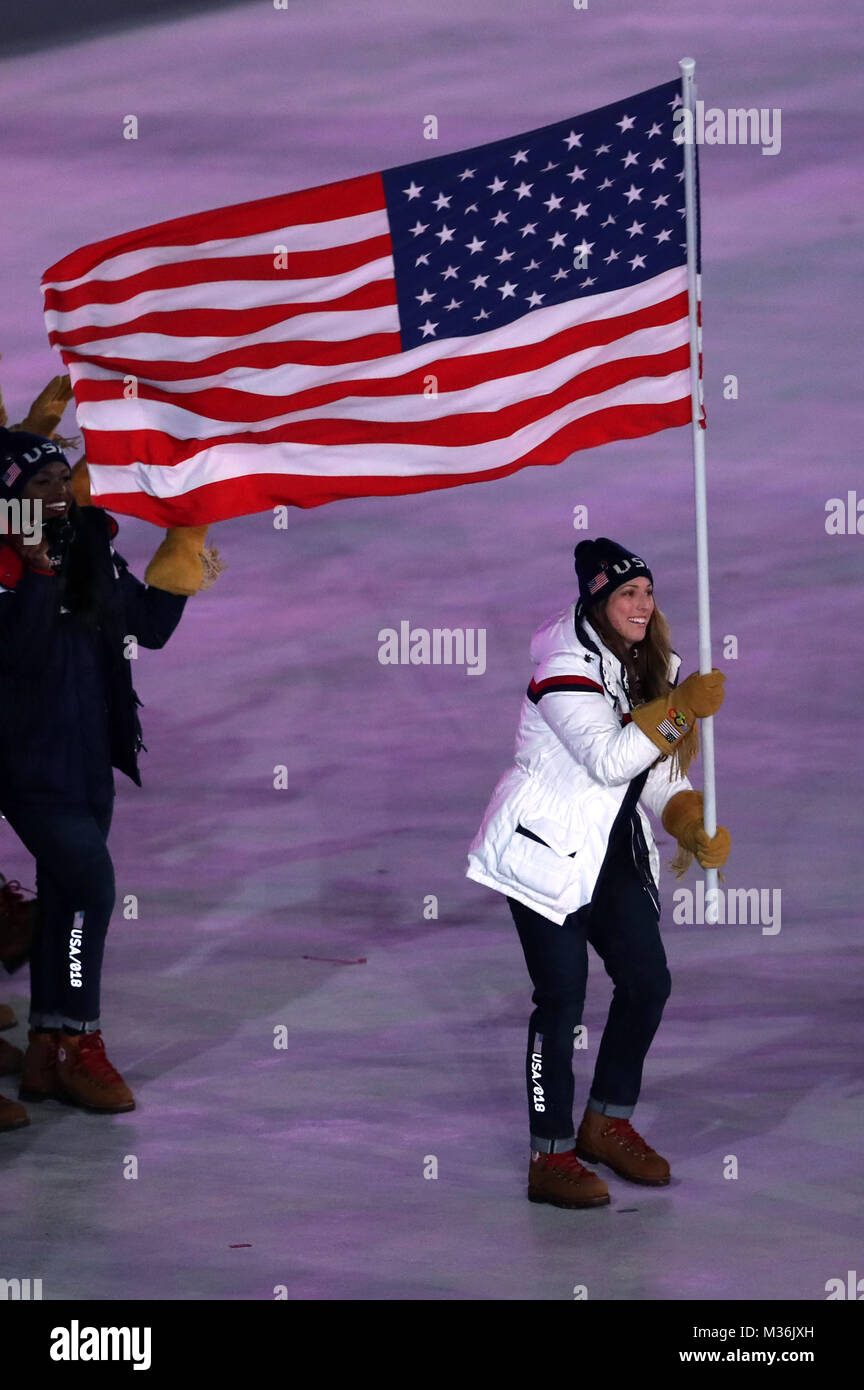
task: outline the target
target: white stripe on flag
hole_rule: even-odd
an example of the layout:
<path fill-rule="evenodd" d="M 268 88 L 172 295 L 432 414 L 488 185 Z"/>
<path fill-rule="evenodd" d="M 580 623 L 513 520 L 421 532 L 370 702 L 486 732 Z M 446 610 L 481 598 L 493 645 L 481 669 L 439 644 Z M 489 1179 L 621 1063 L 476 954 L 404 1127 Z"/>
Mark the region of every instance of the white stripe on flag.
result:
<path fill-rule="evenodd" d="M 86 275 L 67 281 L 43 281 L 43 288 L 68 290 L 93 281 L 109 280 L 113 282 L 159 266 L 216 258 L 272 254 L 275 244 L 284 245 L 289 253 L 331 249 L 364 241 L 374 237 L 389 234 L 389 223 L 384 207 L 379 210 L 320 222 L 283 227 L 277 226 L 271 231 L 235 238 L 223 238 L 192 244 L 172 246 L 154 246 L 114 255 L 99 263 Z"/>
<path fill-rule="evenodd" d="M 263 433 L 282 424 L 321 419 L 341 419 L 363 421 L 428 422 L 470 412 L 497 414 L 501 407 L 501 380 L 493 371 L 489 379 L 468 388 L 427 396 L 419 392 L 379 396 L 347 396 L 311 409 L 291 411 L 252 421 L 212 419 L 173 403 L 138 398 L 83 402 L 77 416 L 82 427 L 100 431 L 158 430 L 179 438 L 203 439 L 228 433 Z M 651 327 L 626 336 L 604 346 L 585 349 L 529 371 L 508 375 L 508 398 L 511 403 L 547 396 L 590 368 L 634 358 L 658 356 L 689 343 L 687 321 L 683 318 L 661 328 Z"/>
<path fill-rule="evenodd" d="M 288 443 L 272 444 L 263 452 L 258 444 L 229 444 L 206 449 L 175 466 L 137 464 L 126 466 L 101 465 L 90 472 L 94 499 L 106 494 L 138 491 L 160 497 L 174 497 L 208 483 L 261 474 L 299 474 L 312 477 L 350 476 L 403 477 L 430 474 L 442 475 L 493 471 L 523 456 L 567 424 L 604 409 L 676 402 L 689 398 L 689 368 L 664 378 L 639 378 L 602 395 L 575 401 L 503 439 L 446 448 L 439 446 L 394 444 L 320 445 Z"/>
<path fill-rule="evenodd" d="M 441 357 L 479 356 L 505 348 L 514 348 L 543 342 L 568 328 L 634 313 L 686 292 L 686 268 L 679 266 L 630 288 L 540 308 L 494 332 L 423 343 L 408 351 L 373 360 L 322 367 L 288 363 L 265 374 L 241 367 L 180 382 L 169 382 L 170 391 L 230 384 L 231 370 L 244 379 L 244 389 L 252 389 L 247 383 L 267 375 L 267 391 L 274 390 L 272 371 L 284 372 L 285 390 L 298 391 L 329 381 L 344 379 L 349 371 L 366 378 L 382 378 L 414 371 Z M 138 353 L 118 350 L 121 339 L 106 340 L 102 350 L 106 356 L 137 358 L 139 379 L 158 384 L 158 378 L 146 376 L 147 362 L 178 358 L 177 341 L 188 344 L 194 341 L 207 341 L 214 345 L 211 351 L 200 356 L 210 356 L 246 341 L 251 343 L 284 341 L 279 324 L 245 339 L 180 340 L 164 335 L 136 335 L 133 340 L 152 339 L 152 353 L 148 360 Z M 122 379 L 118 373 L 72 359 L 69 364 L 74 384 L 81 377 Z M 87 355 L 96 355 L 98 344 L 86 344 Z M 357 334 L 343 329 L 342 339 L 352 339 Z M 301 315 L 297 321 L 304 320 L 308 323 L 311 316 Z M 328 316 L 332 319 L 345 316 L 339 313 Z M 327 340 L 340 341 L 338 333 Z M 183 361 L 195 361 L 194 357 L 183 357 Z M 351 315 L 356 328 L 357 315 Z"/>
<path fill-rule="evenodd" d="M 88 354 L 149 361 L 170 359 L 174 361 L 193 363 L 221 352 L 264 343 L 303 341 L 341 342 L 364 338 L 373 334 L 399 332 L 398 308 L 394 304 L 368 309 L 302 314 L 253 333 L 228 337 L 182 337 L 153 333 L 140 333 L 89 342 L 81 349 Z"/>
<path fill-rule="evenodd" d="M 143 292 L 116 304 L 89 304 L 65 313 L 47 310 L 45 316 L 49 331 L 69 332 L 81 328 L 98 328 L 119 326 L 148 313 L 202 309 L 216 310 L 249 309 L 271 305 L 291 305 L 336 299 L 368 284 L 382 280 L 394 281 L 394 264 L 391 256 L 377 258 L 341 274 L 295 280 L 279 279 L 209 281 L 171 288 L 169 300 L 164 288 Z M 90 351 L 93 345 L 87 342 L 81 350 Z M 175 335 L 166 334 L 172 341 L 176 341 Z"/>

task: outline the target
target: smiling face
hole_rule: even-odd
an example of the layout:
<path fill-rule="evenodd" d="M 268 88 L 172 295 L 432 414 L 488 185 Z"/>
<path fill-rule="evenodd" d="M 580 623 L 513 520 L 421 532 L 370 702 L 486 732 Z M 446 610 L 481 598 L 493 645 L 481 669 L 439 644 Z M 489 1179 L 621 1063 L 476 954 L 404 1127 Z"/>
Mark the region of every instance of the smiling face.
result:
<path fill-rule="evenodd" d="M 32 476 L 20 496 L 41 502 L 43 522 L 68 515 L 70 505 L 74 499 L 71 484 L 72 472 L 67 462 L 60 460 L 53 460 Z"/>
<path fill-rule="evenodd" d="M 654 611 L 653 585 L 646 577 L 639 577 L 621 586 L 613 592 L 606 605 L 606 617 L 615 632 L 631 643 L 641 641 L 645 636 L 647 625 Z"/>

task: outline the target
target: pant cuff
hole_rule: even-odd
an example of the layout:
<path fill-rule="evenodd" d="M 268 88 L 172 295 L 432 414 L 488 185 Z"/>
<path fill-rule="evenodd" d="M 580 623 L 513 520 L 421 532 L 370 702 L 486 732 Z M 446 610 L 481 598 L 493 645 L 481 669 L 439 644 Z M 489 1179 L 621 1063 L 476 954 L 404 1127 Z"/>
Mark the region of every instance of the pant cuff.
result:
<path fill-rule="evenodd" d="M 561 1153 L 573 1150 L 575 1146 L 575 1134 L 564 1138 L 550 1139 L 537 1136 L 531 1134 L 530 1141 L 532 1150 L 545 1153 Z"/>
<path fill-rule="evenodd" d="M 63 1018 L 59 1013 L 34 1011 L 31 1010 L 28 1021 L 31 1029 L 35 1031 L 45 1031 L 51 1029 L 60 1029 L 63 1025 Z"/>
<path fill-rule="evenodd" d="M 587 1103 L 587 1108 L 595 1112 L 607 1115 L 614 1118 L 629 1118 L 635 1110 L 635 1105 L 616 1105 L 597 1100 L 591 1095 Z"/>
<path fill-rule="evenodd" d="M 62 1015 L 60 1026 L 63 1031 L 71 1032 L 93 1033 L 101 1029 L 101 1023 L 99 1019 L 86 1021 L 80 1020 L 74 1020 Z"/>

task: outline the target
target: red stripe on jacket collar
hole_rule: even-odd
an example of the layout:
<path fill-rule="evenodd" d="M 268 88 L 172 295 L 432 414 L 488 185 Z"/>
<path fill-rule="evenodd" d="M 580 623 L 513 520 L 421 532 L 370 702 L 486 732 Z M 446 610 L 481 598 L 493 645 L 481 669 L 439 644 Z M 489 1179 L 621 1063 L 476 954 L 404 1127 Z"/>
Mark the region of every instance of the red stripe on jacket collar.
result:
<path fill-rule="evenodd" d="M 573 675 L 551 676 L 539 682 L 532 679 L 528 688 L 528 696 L 535 704 L 544 694 L 561 691 L 588 692 L 604 694 L 604 687 L 595 681 L 583 676 Z"/>

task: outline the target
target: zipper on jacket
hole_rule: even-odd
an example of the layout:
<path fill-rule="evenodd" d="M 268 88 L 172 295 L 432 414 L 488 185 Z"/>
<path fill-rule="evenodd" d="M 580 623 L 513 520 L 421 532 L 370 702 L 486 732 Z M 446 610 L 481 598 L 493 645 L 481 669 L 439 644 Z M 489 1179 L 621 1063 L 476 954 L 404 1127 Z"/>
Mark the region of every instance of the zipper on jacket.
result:
<path fill-rule="evenodd" d="M 637 842 L 637 825 L 638 811 L 634 808 L 631 817 L 631 848 L 635 867 L 645 890 L 649 895 L 659 916 L 660 908 L 659 896 L 650 869 L 650 861 L 647 850 L 647 844 L 642 840 L 645 850 L 645 854 L 640 854 Z"/>

